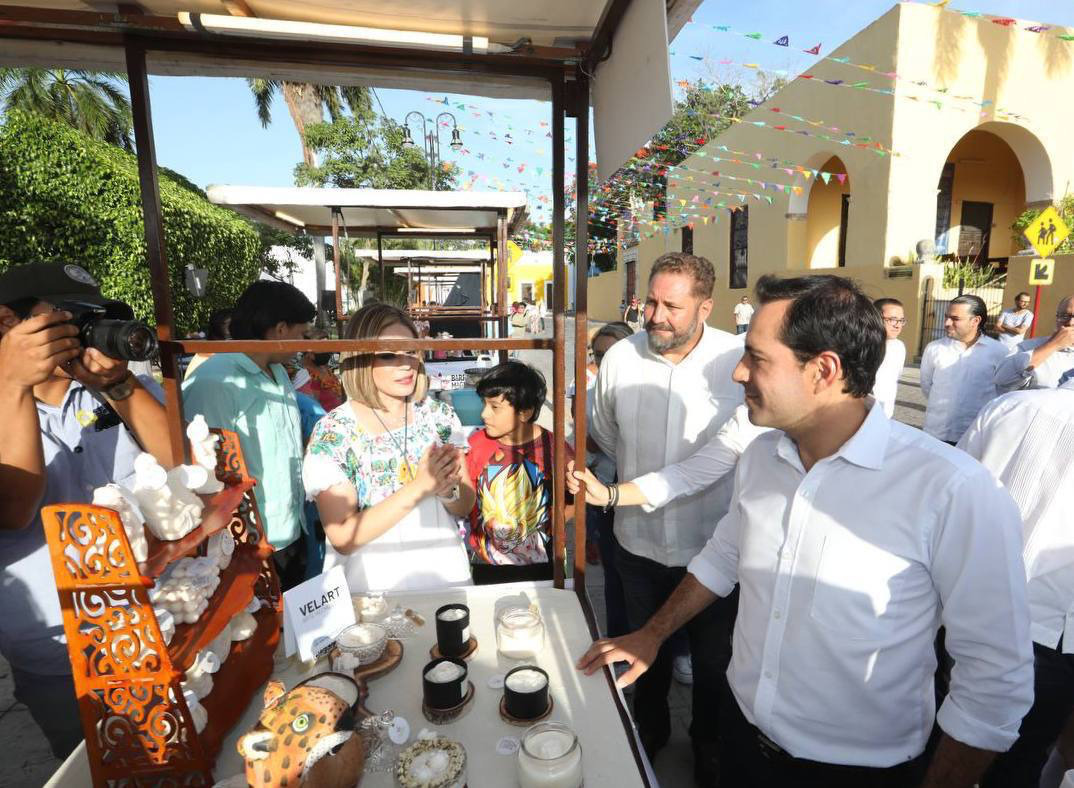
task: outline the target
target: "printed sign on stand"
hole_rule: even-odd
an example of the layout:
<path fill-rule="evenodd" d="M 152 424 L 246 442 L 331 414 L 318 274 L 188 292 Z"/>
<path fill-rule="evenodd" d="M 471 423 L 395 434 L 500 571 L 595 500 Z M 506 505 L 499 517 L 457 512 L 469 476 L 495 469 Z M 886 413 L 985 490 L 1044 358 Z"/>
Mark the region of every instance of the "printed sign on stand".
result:
<path fill-rule="evenodd" d="M 339 632 L 356 622 L 355 614 L 347 581 L 342 566 L 336 566 L 327 572 L 304 582 L 284 593 L 284 621 L 285 653 L 289 656 L 298 651 L 301 660 L 308 661 L 314 659 L 331 646 Z"/>

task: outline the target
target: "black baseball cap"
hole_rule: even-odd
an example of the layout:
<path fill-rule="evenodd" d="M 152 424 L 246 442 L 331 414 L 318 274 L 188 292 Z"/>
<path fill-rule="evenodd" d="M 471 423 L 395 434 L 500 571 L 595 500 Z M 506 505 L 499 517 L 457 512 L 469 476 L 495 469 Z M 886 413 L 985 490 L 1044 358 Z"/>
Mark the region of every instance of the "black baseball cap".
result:
<path fill-rule="evenodd" d="M 12 267 L 0 275 L 0 304 L 10 304 L 30 297 L 51 303 L 66 301 L 76 301 L 106 308 L 110 316 L 119 319 L 133 319 L 133 310 L 125 303 L 105 298 L 101 293 L 99 285 L 90 273 L 77 264 L 47 263 L 32 263 Z"/>

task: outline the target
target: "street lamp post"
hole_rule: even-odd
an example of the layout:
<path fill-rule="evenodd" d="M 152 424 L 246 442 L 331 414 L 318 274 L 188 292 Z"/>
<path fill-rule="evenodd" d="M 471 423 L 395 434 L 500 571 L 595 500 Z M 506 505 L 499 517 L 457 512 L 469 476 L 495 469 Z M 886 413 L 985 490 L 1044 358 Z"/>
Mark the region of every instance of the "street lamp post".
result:
<path fill-rule="evenodd" d="M 456 118 L 450 112 L 443 112 L 436 116 L 435 120 L 428 119 L 422 112 L 414 110 L 408 113 L 405 117 L 403 126 L 404 134 L 403 145 L 409 147 L 416 145 L 412 137 L 409 125 L 412 116 L 416 116 L 421 120 L 423 145 L 424 153 L 429 166 L 429 190 L 436 190 L 436 174 L 441 163 L 439 130 L 441 118 L 448 118 L 451 122 L 451 140 L 448 146 L 458 152 L 463 146 Z"/>

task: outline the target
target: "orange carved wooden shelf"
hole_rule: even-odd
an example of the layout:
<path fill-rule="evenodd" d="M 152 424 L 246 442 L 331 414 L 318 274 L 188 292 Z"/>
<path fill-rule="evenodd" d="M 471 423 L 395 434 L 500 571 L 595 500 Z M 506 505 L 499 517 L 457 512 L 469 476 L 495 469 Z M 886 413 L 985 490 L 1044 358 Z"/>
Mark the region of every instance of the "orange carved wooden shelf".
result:
<path fill-rule="evenodd" d="M 195 554 L 208 537 L 228 526 L 235 511 L 247 490 L 252 489 L 256 483 L 253 479 L 246 479 L 231 485 L 211 496 L 202 496 L 206 503 L 201 524 L 181 539 L 172 541 L 158 540 L 147 528 L 148 555 L 146 561 L 139 563 L 139 570 L 146 578 L 155 578 L 161 575 L 169 564 L 181 558 Z"/>
<path fill-rule="evenodd" d="M 223 740 L 244 714 L 253 694 L 269 680 L 273 669 L 273 655 L 279 640 L 279 614 L 273 609 L 264 608 L 254 615 L 259 625 L 250 639 L 233 644 L 229 657 L 213 677 L 213 691 L 201 701 L 208 714 L 208 723 L 200 736 L 209 759 L 215 760 L 220 751 Z"/>
<path fill-rule="evenodd" d="M 253 489 L 256 483 L 248 474 L 235 432 L 214 429 L 221 436 L 216 477 L 229 486 L 209 499 L 200 528 L 173 543 L 151 540 L 148 561 L 136 564 L 124 527 L 114 510 L 86 504 L 57 504 L 41 509 L 60 604 L 94 787 L 122 785 L 212 785 L 212 765 L 228 730 L 239 720 L 255 692 L 270 676 L 280 627 L 281 594 Z M 177 627 L 170 646 L 166 647 L 147 591 L 171 561 L 200 552 L 209 535 L 227 527 L 237 543 L 229 566 L 221 573 L 220 584 L 198 622 Z M 206 729 L 199 735 L 179 684 L 194 658 L 254 596 L 262 602 L 255 633 L 247 641 L 236 643 L 214 680 L 214 688 L 203 704 L 210 715 Z"/>
<path fill-rule="evenodd" d="M 219 585 L 211 598 L 205 611 L 196 623 L 178 625 L 168 648 L 174 668 L 185 672 L 193 663 L 198 653 L 217 637 L 227 623 L 247 606 L 254 595 L 254 587 L 263 567 L 265 560 L 270 558 L 272 550 L 266 543 L 241 545 L 237 547 L 227 568 L 221 572 Z"/>

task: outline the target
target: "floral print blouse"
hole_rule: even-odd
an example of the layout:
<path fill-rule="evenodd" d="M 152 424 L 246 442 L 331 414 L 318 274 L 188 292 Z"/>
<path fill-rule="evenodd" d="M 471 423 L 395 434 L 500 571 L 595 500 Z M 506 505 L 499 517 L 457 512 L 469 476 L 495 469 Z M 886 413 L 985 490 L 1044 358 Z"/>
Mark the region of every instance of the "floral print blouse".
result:
<path fill-rule="evenodd" d="M 359 423 L 350 404 L 346 402 L 330 412 L 318 422 L 308 443 L 303 471 L 306 495 L 311 500 L 324 491 L 343 482 L 350 482 L 357 492 L 358 507 L 363 509 L 379 503 L 405 484 L 416 470 L 421 457 L 434 442 L 447 442 L 453 429 L 459 429 L 461 424 L 453 409 L 445 403 L 427 398 L 413 405 L 411 421 L 405 430 L 401 427 L 375 436 L 367 432 Z M 409 466 L 401 460 L 404 444 Z"/>

